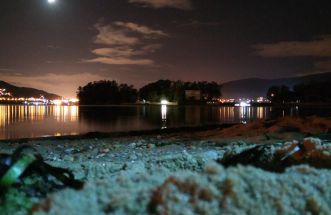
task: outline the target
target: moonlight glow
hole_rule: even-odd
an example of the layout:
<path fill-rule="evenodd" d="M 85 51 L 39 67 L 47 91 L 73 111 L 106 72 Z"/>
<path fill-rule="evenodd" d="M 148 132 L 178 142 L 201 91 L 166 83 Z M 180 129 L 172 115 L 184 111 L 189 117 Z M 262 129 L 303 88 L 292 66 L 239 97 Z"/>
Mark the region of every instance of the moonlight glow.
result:
<path fill-rule="evenodd" d="M 56 0 L 48 0 L 48 3 L 52 4 L 56 2 Z"/>

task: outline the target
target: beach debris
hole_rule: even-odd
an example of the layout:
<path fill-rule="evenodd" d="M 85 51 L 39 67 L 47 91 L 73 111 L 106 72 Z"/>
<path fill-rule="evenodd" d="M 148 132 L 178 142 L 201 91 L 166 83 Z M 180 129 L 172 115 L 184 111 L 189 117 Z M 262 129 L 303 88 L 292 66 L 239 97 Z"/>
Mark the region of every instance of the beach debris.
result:
<path fill-rule="evenodd" d="M 323 141 L 317 138 L 305 138 L 302 142 L 295 141 L 294 142 L 281 145 L 277 144 L 271 144 L 257 145 L 253 147 L 236 154 L 227 155 L 217 161 L 226 167 L 238 165 L 250 165 L 266 170 L 276 172 L 283 172 L 286 168 L 294 165 L 307 164 L 313 167 L 318 168 L 324 168 L 331 169 L 331 158 L 330 147 L 323 146 Z"/>
<path fill-rule="evenodd" d="M 29 177 L 33 178 L 38 181 L 41 179 L 43 185 L 51 190 L 51 191 L 63 188 L 68 187 L 76 189 L 81 189 L 83 186 L 83 182 L 75 179 L 73 173 L 66 169 L 52 166 L 44 162 L 42 157 L 34 148 L 27 146 L 23 146 L 18 148 L 11 154 L 0 154 L 0 195 L 4 195 L 6 190 L 12 187 L 22 185 L 24 179 Z M 31 184 L 32 188 L 39 189 L 38 185 L 34 186 L 34 188 Z"/>
<path fill-rule="evenodd" d="M 308 135 L 313 135 L 330 134 L 331 128 L 331 119 L 314 116 L 313 116 L 303 118 L 299 117 L 284 117 L 276 119 L 264 120 L 255 120 L 247 124 L 239 124 L 226 128 L 219 130 L 213 130 L 206 132 L 202 132 L 198 133 L 198 137 L 203 138 L 215 138 L 222 137 L 220 138 L 228 137 L 226 138 L 235 137 L 264 137 L 263 140 L 264 141 L 272 139 L 288 139 L 287 137 L 299 136 L 300 137 L 305 137 Z"/>

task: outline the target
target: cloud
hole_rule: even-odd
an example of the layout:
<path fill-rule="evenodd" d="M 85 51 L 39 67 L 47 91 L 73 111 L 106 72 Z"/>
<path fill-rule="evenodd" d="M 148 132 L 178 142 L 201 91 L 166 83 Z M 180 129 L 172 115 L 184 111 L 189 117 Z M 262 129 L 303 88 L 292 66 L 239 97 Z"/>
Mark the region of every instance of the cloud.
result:
<path fill-rule="evenodd" d="M 130 3 L 134 3 L 139 4 L 145 7 L 158 8 L 174 8 L 184 10 L 190 10 L 192 9 L 192 5 L 191 0 L 129 0 Z"/>
<path fill-rule="evenodd" d="M 153 29 L 147 26 L 141 25 L 131 22 L 122 22 L 118 21 L 107 25 L 99 23 L 95 24 L 95 27 L 98 32 L 94 41 L 95 44 L 99 45 L 103 45 L 103 47 L 99 47 L 91 51 L 96 57 L 91 59 L 83 60 L 86 63 L 99 63 L 111 65 L 153 65 L 154 61 L 145 56 L 154 52 L 162 46 L 158 44 L 154 41 L 168 36 L 164 31 Z"/>
<path fill-rule="evenodd" d="M 163 46 L 160 44 L 150 44 L 146 45 L 142 47 L 141 48 L 140 53 L 143 54 L 152 53 L 156 51 L 156 50 L 161 48 Z"/>
<path fill-rule="evenodd" d="M 111 57 L 115 58 L 124 57 L 128 58 L 129 57 L 145 55 L 149 53 L 153 53 L 154 52 L 158 49 L 162 47 L 160 44 L 151 44 L 149 45 L 141 46 L 140 49 L 136 50 L 132 48 L 128 47 L 120 47 L 102 48 L 94 49 L 92 52 L 93 54 L 106 57 Z"/>
<path fill-rule="evenodd" d="M 130 57 L 137 54 L 135 52 L 132 48 L 122 47 L 116 47 L 114 48 L 99 48 L 92 51 L 93 54 L 101 56 L 110 57 Z"/>
<path fill-rule="evenodd" d="M 7 68 L 0 68 L 0 72 L 15 72 L 16 70 L 15 69 Z"/>
<path fill-rule="evenodd" d="M 117 29 L 112 25 L 102 25 L 98 23 L 98 24 L 95 25 L 95 27 L 99 32 L 94 42 L 97 44 L 110 45 L 134 45 L 138 43 L 139 43 L 139 39 L 135 37 L 131 36 L 130 36 L 122 29 Z"/>
<path fill-rule="evenodd" d="M 153 36 L 153 35 L 157 37 L 164 36 L 168 36 L 167 34 L 160 30 L 154 30 L 146 26 L 139 25 L 135 23 L 129 22 L 115 22 L 115 25 L 129 29 L 129 30 L 137 32 L 145 35 L 145 36 L 149 35 Z"/>
<path fill-rule="evenodd" d="M 252 46 L 256 51 L 255 53 L 259 55 L 259 56 L 273 58 L 277 57 L 281 58 L 296 57 L 310 57 L 314 59 L 313 68 L 314 68 L 312 72 L 316 73 L 328 71 L 331 71 L 331 35 L 327 35 L 311 41 L 286 41 L 269 44 L 259 44 Z"/>
<path fill-rule="evenodd" d="M 258 44 L 253 46 L 254 49 L 256 49 L 256 53 L 261 56 L 266 57 L 323 57 L 331 57 L 331 36 L 325 36 L 317 40 L 309 41 L 297 41 L 281 42 L 270 44 Z"/>
<path fill-rule="evenodd" d="M 137 59 L 119 58 L 102 57 L 98 57 L 98 58 L 87 60 L 84 62 L 95 63 L 100 63 L 112 65 L 152 65 L 154 64 L 153 60 L 147 59 Z"/>

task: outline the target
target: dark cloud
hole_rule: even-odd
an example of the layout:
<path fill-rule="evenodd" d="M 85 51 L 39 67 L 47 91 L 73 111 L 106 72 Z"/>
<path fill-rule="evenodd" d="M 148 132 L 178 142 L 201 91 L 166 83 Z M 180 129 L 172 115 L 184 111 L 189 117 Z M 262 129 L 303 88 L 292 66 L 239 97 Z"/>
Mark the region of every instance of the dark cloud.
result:
<path fill-rule="evenodd" d="M 254 49 L 256 49 L 256 53 L 261 56 L 266 57 L 323 57 L 331 57 L 331 35 L 325 36 L 317 40 L 305 41 L 290 41 L 280 42 L 269 44 L 258 44 L 253 46 Z"/>
<path fill-rule="evenodd" d="M 194 20 L 190 20 L 190 21 L 180 25 L 183 26 L 188 26 L 199 27 L 204 26 L 217 27 L 221 25 L 221 22 L 211 21 L 210 22 L 204 21 Z"/>
<path fill-rule="evenodd" d="M 279 42 L 271 44 L 258 44 L 254 46 L 257 54 L 263 57 L 272 58 L 281 58 L 304 57 L 308 57 L 313 58 L 313 68 L 312 72 L 331 71 L 331 36 L 329 35 L 327 36 L 323 36 L 318 39 L 309 41 L 291 41 Z M 325 58 L 329 60 L 322 61 L 321 58 Z"/>
<path fill-rule="evenodd" d="M 147 7 L 158 8 L 163 8 L 167 7 L 170 8 L 174 8 L 184 10 L 191 10 L 192 8 L 192 4 L 190 0 L 129 0 L 130 3 L 134 3 L 142 5 Z"/>

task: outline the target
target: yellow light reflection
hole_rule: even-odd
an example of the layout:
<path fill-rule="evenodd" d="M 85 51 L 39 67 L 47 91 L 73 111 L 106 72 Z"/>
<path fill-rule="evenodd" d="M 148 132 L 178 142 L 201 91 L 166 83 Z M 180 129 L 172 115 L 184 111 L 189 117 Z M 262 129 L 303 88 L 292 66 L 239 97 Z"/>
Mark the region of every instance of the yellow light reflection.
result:
<path fill-rule="evenodd" d="M 79 114 L 79 110 L 78 106 L 70 106 L 70 121 L 73 122 L 78 120 Z"/>
<path fill-rule="evenodd" d="M 38 106 L 32 105 L 0 105 L 0 128 L 3 128 L 9 125 L 20 122 L 31 121 L 31 122 L 36 121 L 41 121 L 47 118 L 55 118 L 59 122 L 73 122 L 78 121 L 79 113 L 79 106 L 46 106 L 42 105 Z"/>
<path fill-rule="evenodd" d="M 78 121 L 79 113 L 79 107 L 77 106 L 52 106 L 54 109 L 54 115 L 55 119 L 59 122 L 73 122 Z"/>
<path fill-rule="evenodd" d="M 234 120 L 234 107 L 221 107 L 219 108 L 220 116 L 220 121 L 223 122 L 230 122 Z"/>
<path fill-rule="evenodd" d="M 265 111 L 264 107 L 257 107 L 257 119 L 264 119 L 264 111 Z"/>
<path fill-rule="evenodd" d="M 6 127 L 6 112 L 7 114 L 6 110 L 6 106 L 0 106 L 0 127 L 3 128 L 1 127 Z"/>

